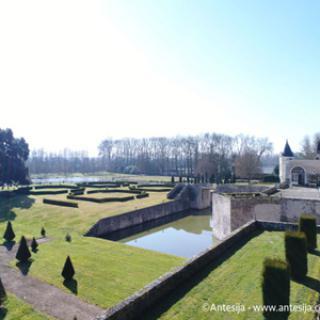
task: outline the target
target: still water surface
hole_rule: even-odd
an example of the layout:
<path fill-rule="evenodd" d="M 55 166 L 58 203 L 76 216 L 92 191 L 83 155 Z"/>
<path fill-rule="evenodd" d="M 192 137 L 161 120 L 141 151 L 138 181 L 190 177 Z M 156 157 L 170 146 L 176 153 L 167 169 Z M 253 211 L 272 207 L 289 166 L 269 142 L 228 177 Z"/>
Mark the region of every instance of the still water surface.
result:
<path fill-rule="evenodd" d="M 213 236 L 211 224 L 211 217 L 210 210 L 202 210 L 174 221 L 150 229 L 146 231 L 136 233 L 136 234 L 120 239 L 119 242 L 138 247 L 157 251 L 183 257 L 190 258 L 218 242 Z"/>

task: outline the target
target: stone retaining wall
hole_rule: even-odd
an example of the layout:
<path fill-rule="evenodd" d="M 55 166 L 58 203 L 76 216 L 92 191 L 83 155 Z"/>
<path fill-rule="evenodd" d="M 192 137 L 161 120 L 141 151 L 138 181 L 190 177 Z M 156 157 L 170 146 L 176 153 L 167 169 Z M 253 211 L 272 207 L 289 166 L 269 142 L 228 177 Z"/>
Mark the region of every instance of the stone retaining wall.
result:
<path fill-rule="evenodd" d="M 154 220 L 176 213 L 186 210 L 190 208 L 190 202 L 182 200 L 176 200 L 157 205 L 136 210 L 122 214 L 110 217 L 107 217 L 100 220 L 85 234 L 86 236 L 101 237 L 113 232 L 121 230 L 144 223 L 150 221 Z"/>
<path fill-rule="evenodd" d="M 213 220 L 213 228 L 214 234 L 218 239 L 222 239 L 230 233 L 249 221 L 254 220 L 286 222 L 290 222 L 297 223 L 301 214 L 306 213 L 315 215 L 318 224 L 320 224 L 320 201 L 308 199 L 287 198 L 275 196 L 245 197 L 235 197 L 223 194 L 214 193 L 212 194 L 213 202 L 212 208 Z"/>
<path fill-rule="evenodd" d="M 252 233 L 257 229 L 255 221 L 251 221 L 237 230 L 229 236 L 222 242 L 216 246 L 209 249 L 189 260 L 181 267 L 177 268 L 171 272 L 167 273 L 128 298 L 124 300 L 115 306 L 107 310 L 103 315 L 99 316 L 96 320 L 129 320 L 137 318 L 142 319 L 141 314 L 150 306 L 166 296 L 181 284 L 187 281 L 196 273 L 202 270 L 205 266 L 219 258 L 235 245 L 236 245 L 249 238 Z"/>

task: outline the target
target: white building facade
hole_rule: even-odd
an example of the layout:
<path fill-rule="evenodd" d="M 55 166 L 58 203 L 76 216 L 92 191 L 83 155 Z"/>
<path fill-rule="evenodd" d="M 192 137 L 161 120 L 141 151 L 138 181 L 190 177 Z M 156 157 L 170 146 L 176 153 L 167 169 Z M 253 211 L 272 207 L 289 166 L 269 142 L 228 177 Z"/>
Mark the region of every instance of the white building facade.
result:
<path fill-rule="evenodd" d="M 287 140 L 284 150 L 279 159 L 279 174 L 281 183 L 287 183 L 290 185 L 302 185 L 315 187 L 320 186 L 320 141 L 318 144 L 317 155 L 316 159 L 312 160 L 300 159 L 296 158 L 289 145 Z"/>

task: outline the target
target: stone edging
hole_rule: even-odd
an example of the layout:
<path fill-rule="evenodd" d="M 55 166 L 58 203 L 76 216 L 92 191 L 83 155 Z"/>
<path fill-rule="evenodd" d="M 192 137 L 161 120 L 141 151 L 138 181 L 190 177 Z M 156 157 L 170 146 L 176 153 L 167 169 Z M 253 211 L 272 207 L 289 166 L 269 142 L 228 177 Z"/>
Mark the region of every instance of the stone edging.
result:
<path fill-rule="evenodd" d="M 197 272 L 210 263 L 221 256 L 229 249 L 241 241 L 245 239 L 256 230 L 257 226 L 255 221 L 251 221 L 235 231 L 226 238 L 225 240 L 214 247 L 206 250 L 188 261 L 182 266 L 177 268 L 172 271 L 165 274 L 142 289 L 118 304 L 105 311 L 102 315 L 96 318 L 96 320 L 127 320 L 137 318 L 148 307 L 165 296 Z"/>

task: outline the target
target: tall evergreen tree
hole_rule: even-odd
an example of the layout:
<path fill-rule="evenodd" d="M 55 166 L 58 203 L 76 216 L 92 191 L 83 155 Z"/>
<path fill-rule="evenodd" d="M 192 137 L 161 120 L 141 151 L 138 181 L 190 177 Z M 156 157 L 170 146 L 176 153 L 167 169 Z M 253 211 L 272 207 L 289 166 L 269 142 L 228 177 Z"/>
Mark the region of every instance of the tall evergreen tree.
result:
<path fill-rule="evenodd" d="M 15 234 L 13 230 L 12 224 L 9 220 L 7 223 L 6 229 L 4 233 L 3 238 L 7 241 L 13 241 L 15 237 Z"/>
<path fill-rule="evenodd" d="M 66 281 L 68 281 L 72 280 L 73 276 L 74 276 L 75 272 L 70 256 L 67 256 L 63 269 L 61 274 Z"/>
<path fill-rule="evenodd" d="M 30 183 L 28 168 L 26 166 L 26 162 L 28 158 L 29 154 L 29 148 L 27 142 L 22 138 L 20 139 L 14 138 L 13 133 L 11 129 L 6 129 L 4 130 L 0 129 L 0 184 L 14 184 L 12 183 L 26 184 Z"/>
<path fill-rule="evenodd" d="M 22 235 L 20 242 L 18 250 L 16 255 L 16 259 L 21 262 L 26 262 L 30 259 L 31 255 L 30 251 L 27 244 L 26 238 L 23 236 Z"/>

